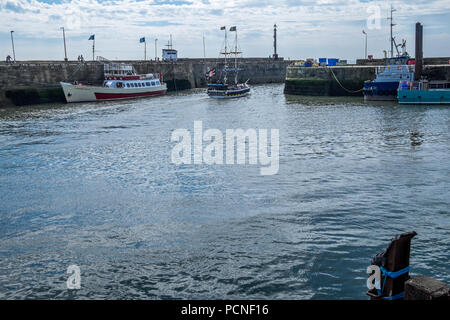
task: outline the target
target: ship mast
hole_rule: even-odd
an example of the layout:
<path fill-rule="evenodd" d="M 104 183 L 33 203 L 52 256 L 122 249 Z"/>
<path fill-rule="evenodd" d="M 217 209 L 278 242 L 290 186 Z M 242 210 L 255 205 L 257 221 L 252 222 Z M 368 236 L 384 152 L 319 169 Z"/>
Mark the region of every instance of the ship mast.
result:
<path fill-rule="evenodd" d="M 227 80 L 227 67 L 228 69 L 227 62 L 227 54 L 228 56 L 227 47 L 227 29 L 225 25 L 224 27 L 220 27 L 222 28 L 220 29 L 225 31 L 225 42 L 224 51 L 223 53 L 225 58 L 224 63 L 224 74 L 225 72 L 224 79 L 224 84 L 226 84 Z"/>
<path fill-rule="evenodd" d="M 393 8 L 392 4 L 391 6 L 390 13 L 390 17 L 387 19 L 390 20 L 390 36 L 391 54 L 391 58 L 394 57 L 393 47 L 394 47 L 393 29 L 393 28 L 396 24 L 393 23 L 393 12 L 397 11 Z"/>
<path fill-rule="evenodd" d="M 235 72 L 235 84 L 237 84 L 238 80 L 238 70 L 239 72 L 237 60 L 239 52 L 238 51 L 237 32 L 237 28 L 236 26 L 232 26 L 229 31 L 231 32 L 235 32 L 235 38 L 234 51 L 230 51 L 230 54 L 234 54 L 234 69 L 231 70 Z"/>

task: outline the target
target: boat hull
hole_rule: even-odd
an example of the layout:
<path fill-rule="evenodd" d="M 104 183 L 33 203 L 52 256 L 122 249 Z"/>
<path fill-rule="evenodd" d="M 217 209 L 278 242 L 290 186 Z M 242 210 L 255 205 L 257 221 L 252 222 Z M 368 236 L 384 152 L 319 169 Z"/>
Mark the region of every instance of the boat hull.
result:
<path fill-rule="evenodd" d="M 446 89 L 438 90 L 440 89 L 431 89 L 429 90 L 398 90 L 398 102 L 401 104 L 450 104 L 450 90 Z"/>
<path fill-rule="evenodd" d="M 247 88 L 239 90 L 209 90 L 208 93 L 209 97 L 219 99 L 229 99 L 243 97 L 249 94 L 250 93 L 250 89 L 248 86 Z"/>
<path fill-rule="evenodd" d="M 397 90 L 399 86 L 399 82 L 378 82 L 372 81 L 364 83 L 364 87 L 363 92 L 365 101 L 397 101 Z"/>
<path fill-rule="evenodd" d="M 61 84 L 67 103 L 78 102 L 110 101 L 115 100 L 134 99 L 152 96 L 165 95 L 167 88 L 166 83 L 159 86 L 140 88 L 113 88 L 92 86 L 74 85 L 62 82 Z"/>

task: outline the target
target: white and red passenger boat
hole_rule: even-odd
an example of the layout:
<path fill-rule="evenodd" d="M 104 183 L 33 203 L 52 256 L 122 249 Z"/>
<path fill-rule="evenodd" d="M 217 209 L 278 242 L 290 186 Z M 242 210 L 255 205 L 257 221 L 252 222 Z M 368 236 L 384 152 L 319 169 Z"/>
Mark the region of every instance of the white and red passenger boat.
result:
<path fill-rule="evenodd" d="M 163 95 L 167 92 L 167 87 L 166 83 L 162 82 L 162 78 L 161 74 L 155 75 L 151 74 L 139 75 L 135 72 L 133 66 L 122 64 L 114 64 L 110 63 L 104 65 L 104 81 L 102 86 L 98 86 L 84 85 L 78 82 L 70 83 L 60 82 L 67 102 L 78 102 L 103 101 L 127 99 L 147 97 L 152 96 Z"/>

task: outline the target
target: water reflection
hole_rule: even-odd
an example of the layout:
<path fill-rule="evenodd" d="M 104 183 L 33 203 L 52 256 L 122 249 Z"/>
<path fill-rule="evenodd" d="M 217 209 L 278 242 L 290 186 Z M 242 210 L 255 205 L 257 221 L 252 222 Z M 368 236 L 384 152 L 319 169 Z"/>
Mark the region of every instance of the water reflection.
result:
<path fill-rule="evenodd" d="M 411 107 L 385 103 L 365 104 L 360 98 L 284 97 L 282 85 L 254 86 L 251 95 L 243 99 L 224 101 L 209 99 L 201 89 L 152 99 L 108 103 L 41 106 L 0 111 L 0 288 L 0 298 L 200 298 L 365 299 L 365 270 L 372 256 L 383 249 L 394 234 L 414 230 L 420 234 L 412 243 L 412 270 L 448 281 L 449 219 L 448 175 L 449 111 L 441 107 Z M 260 176 L 258 166 L 244 165 L 174 165 L 170 163 L 172 130 L 179 128 L 193 129 L 194 120 L 203 120 L 204 129 L 280 128 L 280 170 L 276 176 Z M 65 289 L 67 266 L 75 263 L 82 269 L 83 287 L 76 294 Z"/>

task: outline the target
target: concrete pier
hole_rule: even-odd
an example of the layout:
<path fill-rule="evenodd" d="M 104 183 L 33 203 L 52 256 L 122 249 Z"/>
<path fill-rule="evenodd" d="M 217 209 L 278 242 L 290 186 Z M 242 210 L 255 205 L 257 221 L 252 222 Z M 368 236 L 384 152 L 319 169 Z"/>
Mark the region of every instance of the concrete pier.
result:
<path fill-rule="evenodd" d="M 446 284 L 438 280 L 421 275 L 417 275 L 412 277 L 405 282 L 405 300 L 450 300 L 450 287 Z"/>
<path fill-rule="evenodd" d="M 376 67 L 372 66 L 350 66 L 328 67 L 309 67 L 291 66 L 287 68 L 284 93 L 288 94 L 299 95 L 322 96 L 350 96 L 354 95 L 361 96 L 363 92 L 359 91 L 363 86 L 364 81 L 374 78 Z M 333 73 L 342 85 L 351 92 L 344 90 L 334 78 Z"/>
<path fill-rule="evenodd" d="M 74 61 L 65 62 L 53 61 L 29 61 L 12 64 L 0 63 L 0 106 L 33 104 L 65 101 L 59 85 L 60 81 L 72 82 L 76 80 L 83 83 L 100 84 L 103 80 L 103 63 L 98 61 L 81 63 Z M 114 61 L 133 65 L 137 72 L 141 74 L 154 73 L 162 73 L 164 81 L 168 86 L 169 91 L 203 87 L 207 84 L 205 76 L 208 67 L 214 67 L 219 71 L 223 66 L 223 59 L 180 59 L 176 62 L 150 61 Z M 286 77 L 286 68 L 290 62 L 280 58 L 276 60 L 265 58 L 244 58 L 239 60 L 239 66 L 243 69 L 239 74 L 239 81 L 245 81 L 250 78 L 249 84 L 268 83 L 276 82 L 283 83 Z"/>

